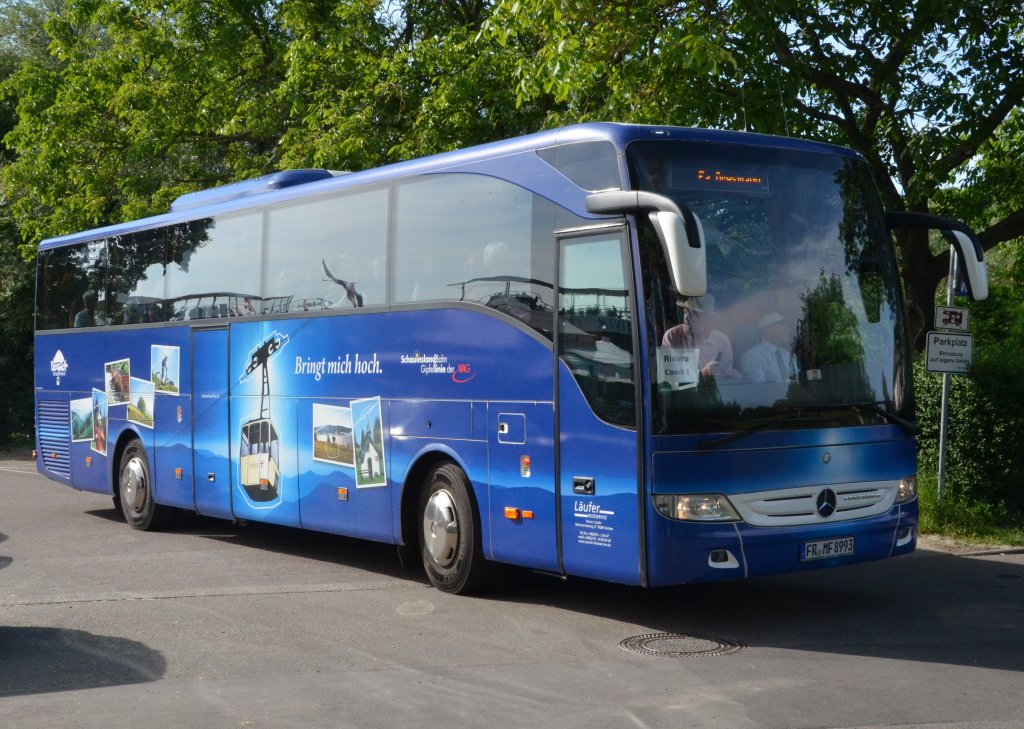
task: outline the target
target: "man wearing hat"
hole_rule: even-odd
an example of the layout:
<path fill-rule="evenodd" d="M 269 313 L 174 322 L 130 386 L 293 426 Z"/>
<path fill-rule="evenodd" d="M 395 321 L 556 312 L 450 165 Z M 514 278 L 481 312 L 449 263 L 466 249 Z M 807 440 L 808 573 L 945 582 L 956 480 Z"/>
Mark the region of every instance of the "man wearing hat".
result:
<path fill-rule="evenodd" d="M 663 337 L 662 346 L 672 348 L 689 348 L 698 350 L 698 366 L 701 374 L 705 376 L 712 375 L 729 378 L 737 378 L 741 375 L 733 367 L 733 356 L 732 347 L 728 337 L 714 326 L 715 309 L 714 298 L 710 293 L 703 297 L 683 299 L 678 304 L 682 311 L 683 319 L 682 323 L 667 330 Z"/>
<path fill-rule="evenodd" d="M 744 376 L 754 382 L 786 382 L 797 377 L 797 367 L 795 358 L 788 348 L 790 337 L 789 329 L 783 316 L 776 311 L 763 315 L 758 324 L 761 341 L 742 356 L 741 369 Z"/>

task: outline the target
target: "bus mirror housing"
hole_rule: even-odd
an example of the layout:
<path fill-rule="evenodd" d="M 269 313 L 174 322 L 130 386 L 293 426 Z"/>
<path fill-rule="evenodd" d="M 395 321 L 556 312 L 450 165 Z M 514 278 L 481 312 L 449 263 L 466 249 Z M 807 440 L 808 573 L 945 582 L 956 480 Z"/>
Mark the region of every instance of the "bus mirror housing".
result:
<path fill-rule="evenodd" d="M 706 253 L 703 231 L 700 221 L 689 209 L 662 195 L 644 191 L 604 191 L 588 195 L 586 199 L 587 211 L 598 214 L 637 214 L 647 211 L 665 252 L 676 291 L 683 297 L 702 297 L 707 290 Z"/>
<path fill-rule="evenodd" d="M 974 231 L 962 221 L 930 214 L 911 212 L 886 212 L 886 220 L 890 230 L 901 229 L 936 229 L 953 245 L 964 273 L 968 294 L 975 301 L 985 300 L 988 296 L 988 283 L 987 268 L 984 258 L 984 252 Z"/>

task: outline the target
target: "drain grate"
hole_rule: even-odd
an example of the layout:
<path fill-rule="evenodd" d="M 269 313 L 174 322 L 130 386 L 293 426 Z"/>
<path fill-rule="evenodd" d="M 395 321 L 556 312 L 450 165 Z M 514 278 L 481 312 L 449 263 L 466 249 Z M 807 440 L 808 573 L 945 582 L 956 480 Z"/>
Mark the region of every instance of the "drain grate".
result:
<path fill-rule="evenodd" d="M 619 647 L 628 652 L 646 656 L 689 657 L 711 657 L 734 653 L 745 647 L 742 643 L 729 639 L 671 633 L 652 633 L 628 638 L 620 642 Z"/>

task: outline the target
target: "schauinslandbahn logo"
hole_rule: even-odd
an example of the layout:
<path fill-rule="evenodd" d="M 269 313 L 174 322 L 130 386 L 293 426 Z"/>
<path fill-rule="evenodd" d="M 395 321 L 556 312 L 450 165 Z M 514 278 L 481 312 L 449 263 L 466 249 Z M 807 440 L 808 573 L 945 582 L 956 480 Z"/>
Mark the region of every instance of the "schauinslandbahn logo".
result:
<path fill-rule="evenodd" d="M 61 350 L 57 350 L 53 358 L 50 363 L 51 372 L 56 379 L 56 383 L 59 387 L 61 378 L 66 375 L 68 368 L 68 364 Z"/>
<path fill-rule="evenodd" d="M 429 376 L 438 375 L 449 375 L 454 383 L 463 384 L 473 379 L 477 375 L 470 363 L 465 362 L 457 363 L 450 362 L 448 356 L 440 353 L 423 354 L 418 351 L 411 355 L 403 354 L 400 358 L 400 363 L 404 365 L 418 365 L 421 374 Z"/>

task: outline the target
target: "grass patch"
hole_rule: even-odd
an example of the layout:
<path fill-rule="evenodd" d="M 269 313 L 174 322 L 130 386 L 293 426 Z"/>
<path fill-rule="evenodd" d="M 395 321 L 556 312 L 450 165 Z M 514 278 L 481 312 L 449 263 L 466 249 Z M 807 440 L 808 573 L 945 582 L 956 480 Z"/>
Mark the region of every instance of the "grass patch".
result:
<path fill-rule="evenodd" d="M 995 504 L 985 502 L 969 501 L 961 497 L 950 496 L 948 482 L 942 506 L 938 501 L 936 474 L 918 471 L 918 492 L 920 512 L 919 528 L 921 533 L 939 535 L 953 539 L 996 545 L 1024 546 L 1024 516 L 1010 513 L 1002 502 Z"/>

